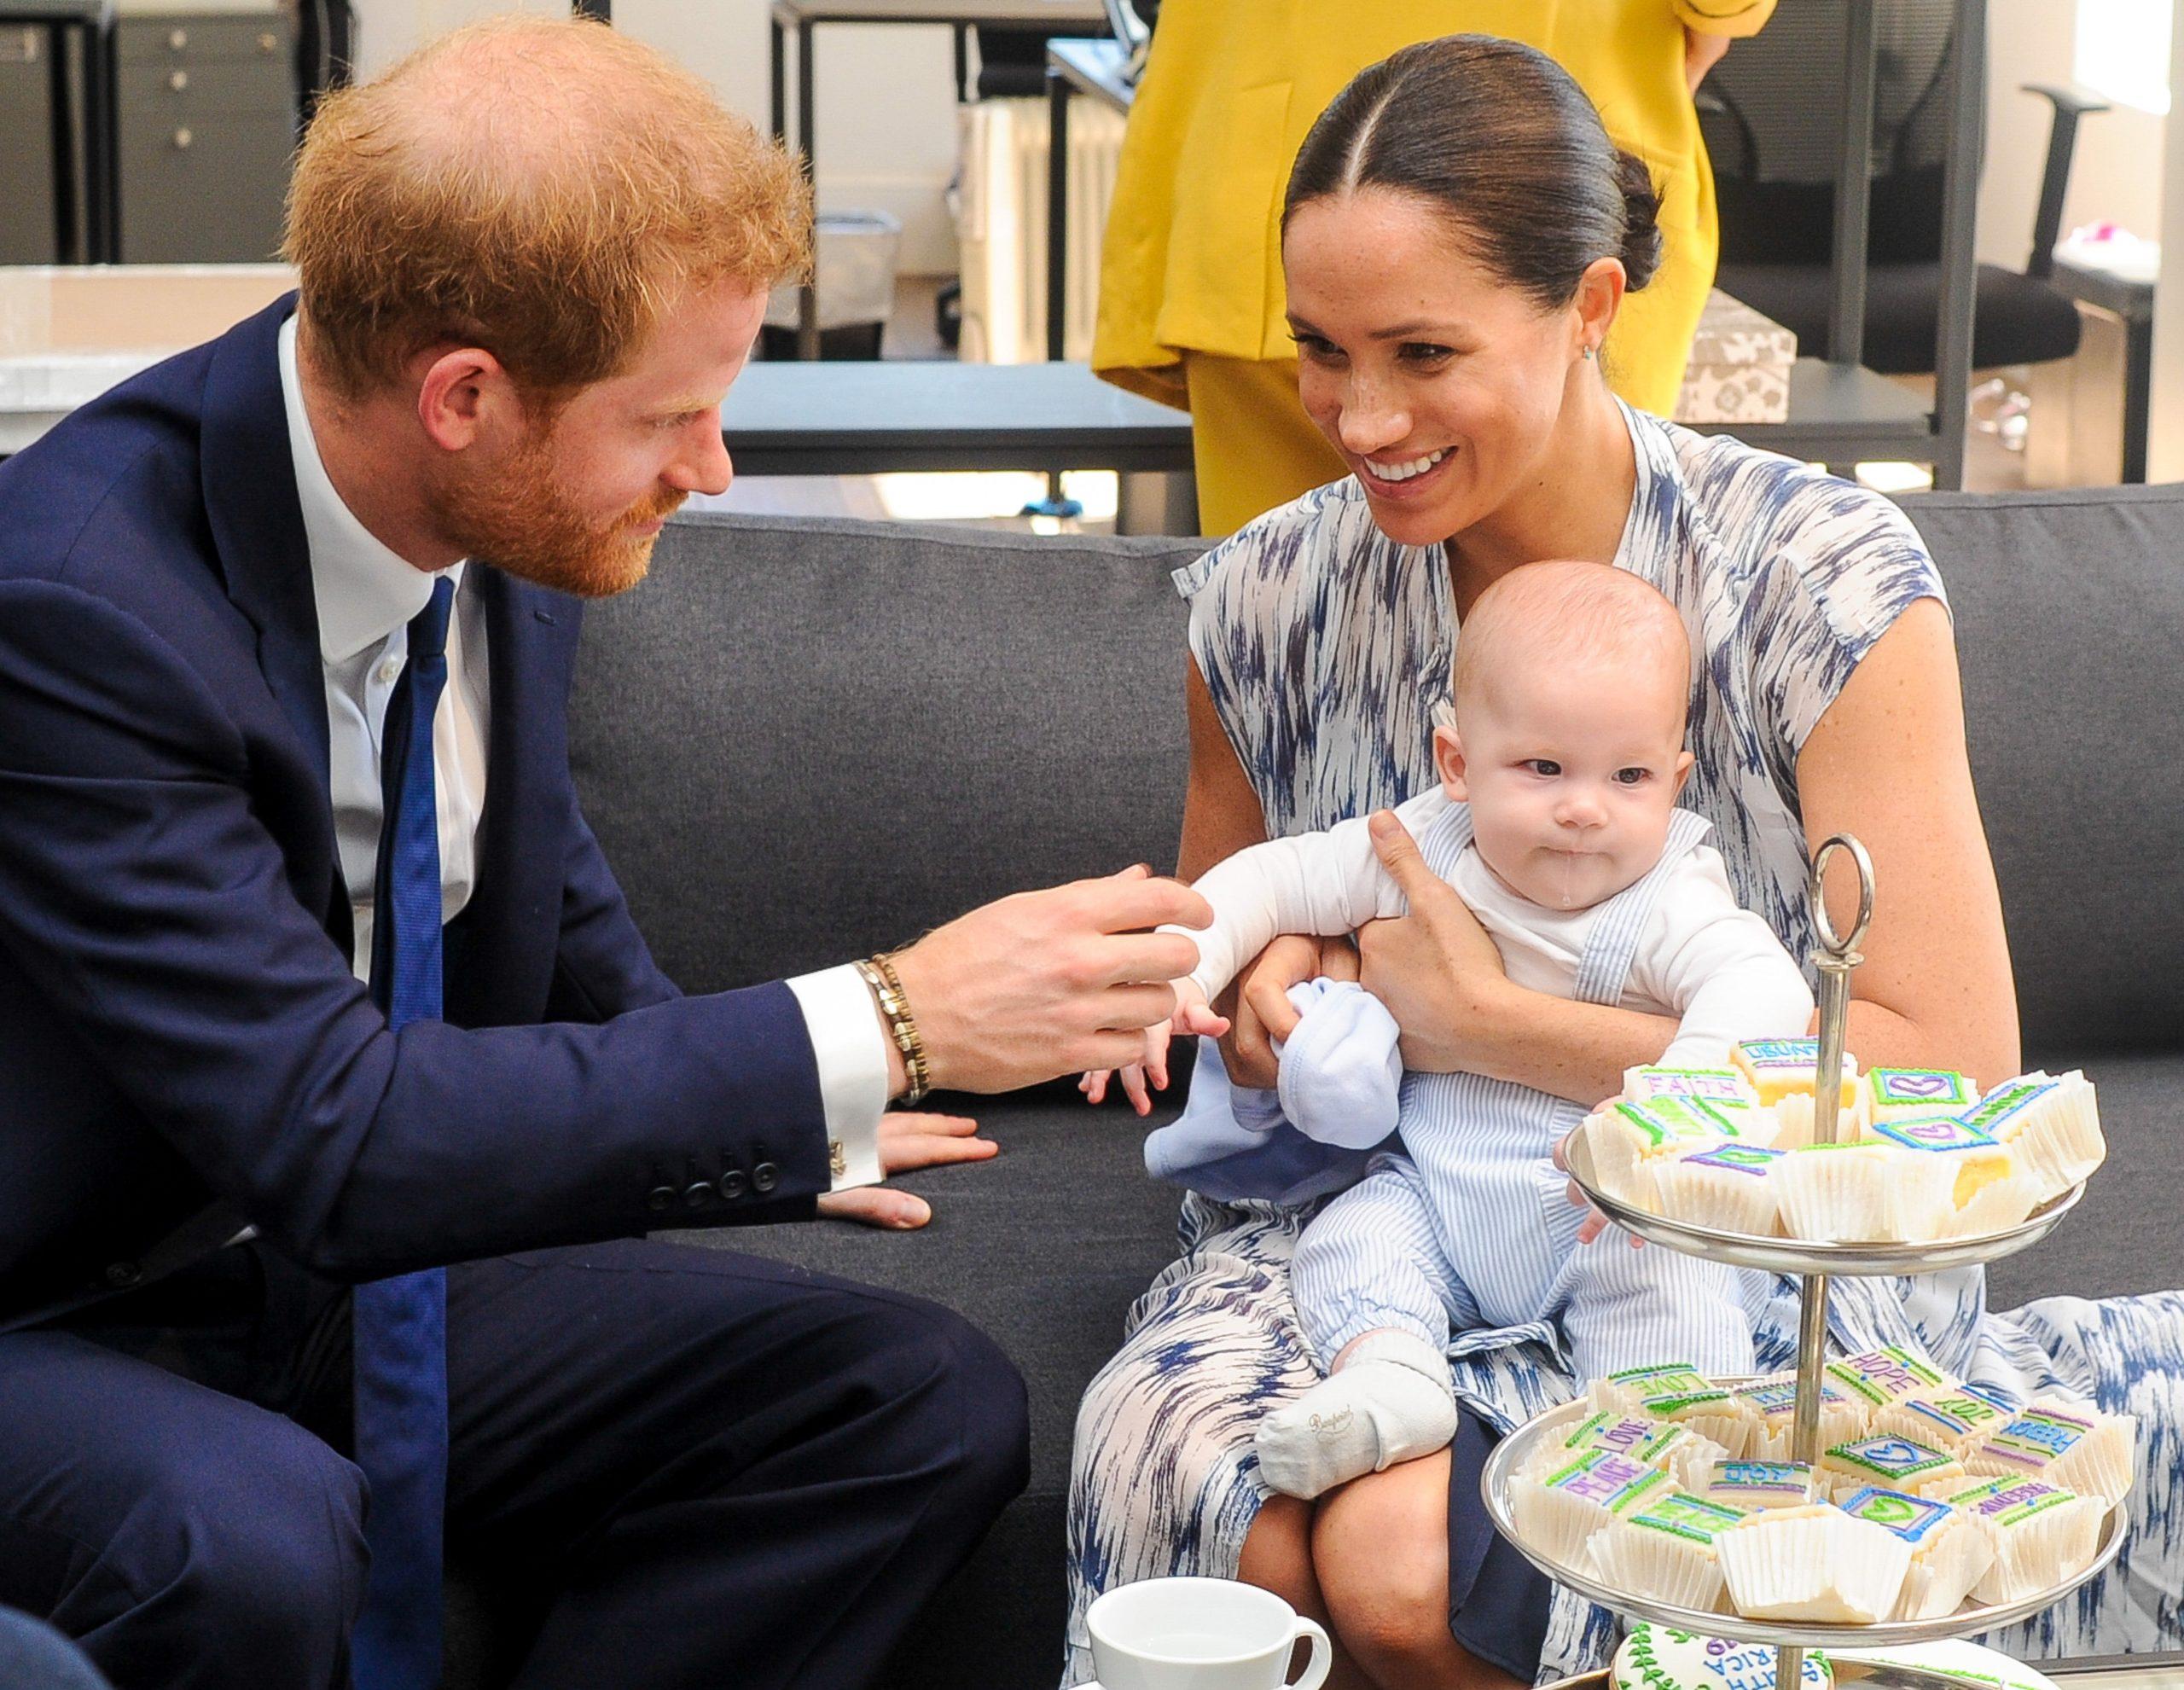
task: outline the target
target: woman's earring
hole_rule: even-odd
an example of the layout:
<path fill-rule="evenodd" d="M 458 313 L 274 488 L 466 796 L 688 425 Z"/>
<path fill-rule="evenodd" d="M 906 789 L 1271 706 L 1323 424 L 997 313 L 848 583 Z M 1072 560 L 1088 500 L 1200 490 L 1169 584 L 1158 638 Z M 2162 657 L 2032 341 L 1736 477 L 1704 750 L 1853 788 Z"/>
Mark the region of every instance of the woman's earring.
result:
<path fill-rule="evenodd" d="M 1581 348 L 1581 355 L 1583 359 L 1589 361 L 1593 359 L 1595 354 L 1594 348 L 1589 344 Z"/>

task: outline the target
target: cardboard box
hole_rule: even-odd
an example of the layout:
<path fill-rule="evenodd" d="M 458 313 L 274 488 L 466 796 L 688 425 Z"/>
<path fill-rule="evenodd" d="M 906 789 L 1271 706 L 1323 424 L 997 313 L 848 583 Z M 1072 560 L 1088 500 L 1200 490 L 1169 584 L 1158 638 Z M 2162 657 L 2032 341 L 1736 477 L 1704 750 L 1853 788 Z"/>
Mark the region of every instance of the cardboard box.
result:
<path fill-rule="evenodd" d="M 1675 421 L 1687 423 L 1778 423 L 1787 420 L 1789 374 L 1798 353 L 1795 334 L 1717 289 L 1711 292 L 1695 334 L 1675 412 Z"/>

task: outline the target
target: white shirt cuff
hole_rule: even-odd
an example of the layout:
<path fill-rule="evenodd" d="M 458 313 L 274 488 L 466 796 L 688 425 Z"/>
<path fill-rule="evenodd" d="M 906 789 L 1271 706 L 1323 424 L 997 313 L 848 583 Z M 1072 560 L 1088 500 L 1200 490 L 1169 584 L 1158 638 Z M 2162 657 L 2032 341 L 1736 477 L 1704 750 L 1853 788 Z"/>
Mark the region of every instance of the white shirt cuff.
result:
<path fill-rule="evenodd" d="M 846 965 L 788 979 L 786 984 L 799 1002 L 816 1060 L 828 1140 L 833 1190 L 877 1183 L 884 1178 L 878 1147 L 879 1121 L 888 1102 L 887 1038 L 871 990 L 854 968 Z"/>

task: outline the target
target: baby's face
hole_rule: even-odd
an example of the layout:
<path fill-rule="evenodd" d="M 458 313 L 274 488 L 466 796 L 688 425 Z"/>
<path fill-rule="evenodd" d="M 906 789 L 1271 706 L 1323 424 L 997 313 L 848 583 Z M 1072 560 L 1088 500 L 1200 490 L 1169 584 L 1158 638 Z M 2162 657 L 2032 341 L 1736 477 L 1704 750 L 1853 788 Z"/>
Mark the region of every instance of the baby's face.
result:
<path fill-rule="evenodd" d="M 1682 748 L 1687 682 L 1683 674 L 1604 660 L 1585 665 L 1504 664 L 1468 698 L 1458 728 L 1437 730 L 1436 755 L 1449 798 L 1470 804 L 1476 845 L 1488 868 L 1521 897 L 1553 909 L 1578 909 L 1597 903 L 1634 884 L 1657 863 L 1665 843 L 1670 816 L 1693 760 Z"/>

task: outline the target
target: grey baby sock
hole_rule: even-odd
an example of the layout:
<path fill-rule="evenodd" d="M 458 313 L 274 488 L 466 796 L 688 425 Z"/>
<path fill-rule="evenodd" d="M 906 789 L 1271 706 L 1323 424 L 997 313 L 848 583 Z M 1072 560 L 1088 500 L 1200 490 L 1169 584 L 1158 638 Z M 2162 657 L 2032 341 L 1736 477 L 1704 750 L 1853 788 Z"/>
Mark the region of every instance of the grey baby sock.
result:
<path fill-rule="evenodd" d="M 1292 1404 L 1270 1412 L 1262 1420 L 1255 1439 L 1262 1474 L 1274 1490 L 1308 1500 L 1354 1478 L 1432 1453 L 1449 1444 L 1456 1428 L 1456 1413 L 1446 1356 L 1441 1350 L 1411 1333 L 1391 1329 L 1370 1333 L 1359 1341 L 1342 1367 Z"/>

